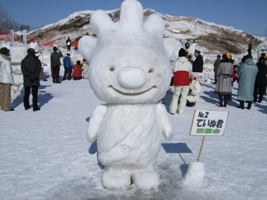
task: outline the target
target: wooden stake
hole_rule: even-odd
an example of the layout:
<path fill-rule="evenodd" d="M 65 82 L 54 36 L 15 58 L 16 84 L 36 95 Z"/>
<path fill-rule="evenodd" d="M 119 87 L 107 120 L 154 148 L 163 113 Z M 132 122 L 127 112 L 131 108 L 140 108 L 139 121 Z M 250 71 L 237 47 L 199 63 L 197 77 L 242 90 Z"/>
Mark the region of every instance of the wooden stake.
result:
<path fill-rule="evenodd" d="M 200 162 L 200 160 L 204 146 L 204 141 L 205 143 L 206 136 L 203 136 L 202 143 L 200 148 L 199 155 L 197 161 L 198 162 Z"/>

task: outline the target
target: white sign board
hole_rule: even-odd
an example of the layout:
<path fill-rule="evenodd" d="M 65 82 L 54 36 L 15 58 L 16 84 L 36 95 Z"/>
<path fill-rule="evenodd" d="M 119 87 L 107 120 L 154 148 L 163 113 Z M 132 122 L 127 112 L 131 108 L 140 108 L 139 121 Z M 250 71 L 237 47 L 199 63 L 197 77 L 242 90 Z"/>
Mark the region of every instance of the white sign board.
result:
<path fill-rule="evenodd" d="M 194 72 L 193 73 L 196 77 L 197 81 L 201 82 L 199 83 L 204 83 L 205 82 L 204 73 Z"/>
<path fill-rule="evenodd" d="M 197 136 L 211 136 L 209 135 L 218 136 L 223 136 L 227 121 L 229 113 L 228 111 L 215 111 L 199 110 L 195 110 L 192 122 L 190 133 L 190 135 Z"/>
<path fill-rule="evenodd" d="M 212 73 L 213 72 L 213 68 L 207 67 L 205 69 L 206 74 L 207 73 Z"/>
<path fill-rule="evenodd" d="M 23 39 L 23 44 L 27 44 L 27 34 L 26 30 L 24 30 L 22 31 Z"/>
<path fill-rule="evenodd" d="M 14 30 L 10 30 L 10 42 L 11 44 L 9 45 L 13 46 L 14 44 Z"/>

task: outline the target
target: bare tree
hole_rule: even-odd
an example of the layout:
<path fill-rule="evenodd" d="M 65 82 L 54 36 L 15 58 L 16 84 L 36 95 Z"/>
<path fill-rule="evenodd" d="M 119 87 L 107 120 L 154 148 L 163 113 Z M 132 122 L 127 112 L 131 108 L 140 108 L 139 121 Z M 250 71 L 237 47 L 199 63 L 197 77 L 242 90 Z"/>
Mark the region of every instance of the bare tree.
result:
<path fill-rule="evenodd" d="M 19 30 L 20 26 L 20 24 L 15 22 L 15 21 L 10 18 L 7 12 L 3 9 L 1 5 L 0 6 L 0 32 L 8 32 L 12 29 L 16 31 Z"/>

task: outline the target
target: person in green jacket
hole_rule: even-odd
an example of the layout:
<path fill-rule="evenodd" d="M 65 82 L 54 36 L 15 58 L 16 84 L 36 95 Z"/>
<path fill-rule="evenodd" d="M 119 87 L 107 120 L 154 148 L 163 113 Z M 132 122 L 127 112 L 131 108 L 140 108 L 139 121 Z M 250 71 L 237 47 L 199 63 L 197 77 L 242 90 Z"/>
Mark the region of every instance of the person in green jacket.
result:
<path fill-rule="evenodd" d="M 54 45 L 53 49 L 53 53 L 51 55 L 51 68 L 53 83 L 60 83 L 59 78 L 60 67 L 61 65 L 60 59 L 63 55 L 60 50 L 56 47 Z"/>

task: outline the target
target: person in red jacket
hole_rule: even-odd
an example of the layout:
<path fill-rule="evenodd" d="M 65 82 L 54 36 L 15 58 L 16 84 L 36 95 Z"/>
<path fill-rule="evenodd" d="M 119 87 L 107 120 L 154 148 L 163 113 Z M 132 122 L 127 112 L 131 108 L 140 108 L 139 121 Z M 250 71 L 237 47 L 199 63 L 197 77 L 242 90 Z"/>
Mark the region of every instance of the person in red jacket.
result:
<path fill-rule="evenodd" d="M 238 81 L 237 70 L 237 65 L 233 65 L 233 72 L 231 76 L 232 80 L 232 87 L 234 83 L 236 81 Z"/>
<path fill-rule="evenodd" d="M 73 78 L 74 80 L 78 80 L 82 79 L 82 66 L 80 61 L 78 60 L 74 66 L 73 69 L 74 69 L 73 74 Z"/>
<path fill-rule="evenodd" d="M 78 52 L 78 38 L 76 38 L 73 43 L 74 48 L 75 52 Z"/>
<path fill-rule="evenodd" d="M 187 97 L 189 91 L 190 79 L 190 75 L 192 72 L 192 65 L 188 60 L 186 57 L 187 53 L 186 52 L 182 47 L 179 51 L 179 57 L 176 61 L 174 65 L 173 73 L 174 77 L 173 83 L 174 87 L 174 91 L 172 99 L 170 106 L 170 111 L 169 111 L 172 115 L 176 113 L 178 107 L 178 114 L 183 114 L 183 113 L 185 109 Z M 179 99 L 180 97 L 180 101 L 179 103 Z"/>

